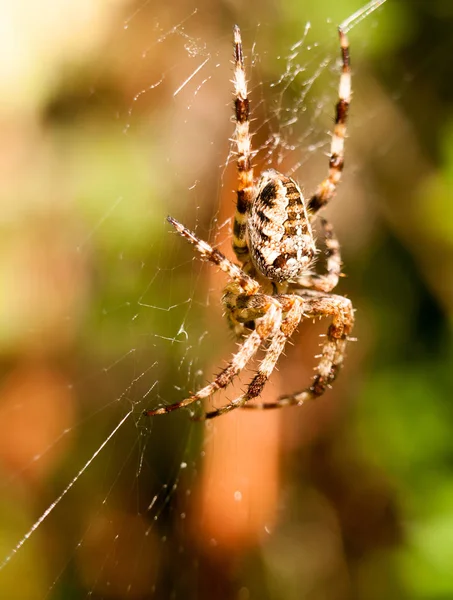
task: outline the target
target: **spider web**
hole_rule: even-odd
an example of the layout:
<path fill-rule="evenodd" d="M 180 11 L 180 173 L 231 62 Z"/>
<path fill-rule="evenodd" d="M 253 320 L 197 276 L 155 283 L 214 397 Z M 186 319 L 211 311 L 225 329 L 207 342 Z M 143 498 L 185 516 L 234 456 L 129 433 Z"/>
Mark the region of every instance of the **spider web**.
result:
<path fill-rule="evenodd" d="M 193 249 L 171 231 L 164 218 L 170 214 L 228 253 L 236 177 L 232 144 L 231 27 L 239 15 L 221 14 L 221 10 L 181 3 L 167 11 L 148 3 L 117 2 L 94 9 L 82 4 L 63 19 L 49 2 L 49 17 L 43 21 L 51 35 L 53 52 L 30 23 L 33 43 L 53 65 L 36 99 L 20 109 L 40 126 L 32 147 L 37 158 L 28 175 L 34 194 L 24 184 L 19 190 L 32 217 L 11 206 L 4 222 L 15 223 L 7 246 L 14 260 L 3 282 L 6 288 L 16 276 L 20 283 L 7 298 L 2 326 L 5 361 L 2 416 L 2 551 L 0 587 L 7 598 L 141 598 L 203 596 L 198 587 L 205 568 L 202 558 L 211 547 L 217 565 L 233 537 L 215 537 L 216 525 L 203 526 L 201 512 L 216 476 L 211 470 L 202 476 L 206 441 L 220 446 L 224 438 L 217 428 L 190 421 L 188 410 L 149 420 L 142 417 L 143 410 L 178 401 L 205 383 L 235 348 L 223 322 L 219 303 L 223 280 L 195 258 Z M 271 13 L 258 21 L 252 12 L 241 18 L 252 111 L 256 172 L 270 166 L 295 176 L 309 192 L 326 175 L 331 128 L 339 78 L 336 24 L 349 15 L 342 12 L 311 22 L 308 14 L 285 30 L 273 27 Z M 368 36 L 380 19 L 380 12 L 367 17 L 351 35 L 352 60 L 368 51 Z M 224 511 L 244 501 L 247 485 L 239 483 Z M 262 517 L 262 535 L 270 536 L 275 520 L 270 511 Z M 32 97 L 37 82 L 23 82 L 22 98 Z M 240 423 L 229 420 L 229 436 L 239 436 Z M 242 387 L 236 383 L 223 399 L 232 399 Z M 23 301 L 34 282 L 32 307 Z M 360 8 L 360 2 L 349 2 L 349 14 Z M 267 425 L 267 435 L 276 435 L 275 427 Z M 26 68 L 18 59 L 14 72 Z M 201 490 L 208 478 L 208 492 Z"/>

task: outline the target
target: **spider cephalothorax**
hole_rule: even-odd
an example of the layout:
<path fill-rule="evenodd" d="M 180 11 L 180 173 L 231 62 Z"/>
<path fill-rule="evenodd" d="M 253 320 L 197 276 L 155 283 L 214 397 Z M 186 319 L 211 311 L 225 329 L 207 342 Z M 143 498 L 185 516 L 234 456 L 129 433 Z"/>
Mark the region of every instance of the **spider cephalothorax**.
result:
<path fill-rule="evenodd" d="M 351 89 L 348 41 L 343 30 L 339 29 L 342 63 L 334 132 L 332 136 L 328 175 L 306 203 L 299 186 L 294 180 L 270 169 L 255 180 L 253 172 L 248 99 L 240 30 L 235 25 L 234 32 L 235 137 L 238 175 L 237 205 L 233 229 L 233 248 L 241 267 L 234 263 L 171 217 L 169 221 L 181 235 L 194 245 L 204 259 L 216 264 L 231 279 L 224 290 L 223 301 L 227 321 L 241 343 L 238 351 L 215 379 L 192 396 L 179 402 L 145 412 L 148 416 L 168 413 L 207 397 L 230 383 L 242 370 L 261 347 L 265 346 L 265 354 L 246 392 L 229 404 L 207 413 L 205 418 L 212 418 L 239 407 L 253 409 L 279 408 L 288 405 L 298 405 L 323 394 L 334 380 L 343 361 L 346 342 L 353 325 L 352 303 L 346 298 L 332 294 L 341 273 L 340 247 L 330 224 L 321 217 L 320 224 L 325 237 L 327 274 L 319 275 L 313 271 L 313 263 L 317 250 L 312 231 L 312 223 L 320 209 L 333 197 L 343 169 L 344 141 Z M 313 382 L 304 390 L 278 399 L 270 403 L 248 403 L 259 396 L 287 343 L 302 318 L 331 317 L 332 321 L 327 332 Z"/>

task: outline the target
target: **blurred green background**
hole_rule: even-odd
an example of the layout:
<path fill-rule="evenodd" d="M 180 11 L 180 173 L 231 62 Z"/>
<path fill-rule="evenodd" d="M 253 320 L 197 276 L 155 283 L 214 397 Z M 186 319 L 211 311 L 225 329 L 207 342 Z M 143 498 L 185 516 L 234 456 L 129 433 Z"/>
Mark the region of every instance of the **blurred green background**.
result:
<path fill-rule="evenodd" d="M 338 291 L 351 297 L 357 310 L 356 343 L 350 345 L 346 367 L 332 391 L 312 410 L 279 415 L 278 442 L 266 453 L 256 452 L 256 462 L 278 461 L 277 494 L 269 509 L 275 522 L 269 535 L 254 534 L 228 546 L 209 540 L 195 496 L 203 486 L 204 428 L 182 412 L 149 423 L 140 416 L 145 408 L 176 401 L 205 381 L 232 349 L 218 303 L 222 281 L 193 259 L 192 249 L 170 232 L 164 217 L 170 212 L 204 237 L 228 250 L 228 224 L 233 211 L 234 165 L 226 167 L 231 134 L 231 28 L 237 21 L 243 31 L 256 128 L 257 165 L 293 169 L 306 190 L 312 190 L 327 171 L 328 138 L 338 82 L 336 25 L 364 4 L 358 0 L 235 2 L 175 2 L 162 7 L 152 2 L 22 1 L 1 7 L 0 300 L 0 557 L 10 558 L 0 571 L 1 598 L 249 598 L 331 600 L 398 598 L 447 600 L 453 598 L 453 388 L 451 318 L 453 311 L 453 2 L 391 0 L 350 32 L 353 91 L 343 184 L 329 211 L 342 243 L 346 275 Z M 307 21 L 312 24 L 297 59 L 304 67 L 285 92 L 284 102 L 299 107 L 301 89 L 327 57 L 330 61 L 314 81 L 294 123 L 285 127 L 272 116 L 281 97 L 277 86 L 293 44 L 302 38 Z M 300 365 L 312 361 L 322 329 L 306 325 L 281 370 L 288 386 L 300 383 Z M 64 497 L 16 553 L 16 545 L 66 488 Z M 285 151 L 271 149 L 271 132 L 281 132 Z M 207 430 L 208 443 L 216 443 L 216 430 Z"/>

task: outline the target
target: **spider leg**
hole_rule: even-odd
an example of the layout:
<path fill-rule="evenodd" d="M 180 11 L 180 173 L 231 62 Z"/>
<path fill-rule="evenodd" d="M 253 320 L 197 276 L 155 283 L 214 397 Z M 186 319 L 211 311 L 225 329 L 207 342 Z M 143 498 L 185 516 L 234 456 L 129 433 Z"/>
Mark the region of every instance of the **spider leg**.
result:
<path fill-rule="evenodd" d="M 341 174 L 344 166 L 344 141 L 346 133 L 346 124 L 351 96 L 351 72 L 350 67 L 349 44 L 346 34 L 339 28 L 342 62 L 342 72 L 340 77 L 339 90 L 339 98 L 336 107 L 335 127 L 332 135 L 328 177 L 321 182 L 315 193 L 310 199 L 308 203 L 308 209 L 312 214 L 317 212 L 321 208 L 333 197 L 337 186 L 341 178 Z"/>
<path fill-rule="evenodd" d="M 237 202 L 233 228 L 233 249 L 238 260 L 243 264 L 249 261 L 249 252 L 246 237 L 247 220 L 250 206 L 252 202 L 254 193 L 253 168 L 251 162 L 252 155 L 251 144 L 251 138 L 249 128 L 249 118 L 250 110 L 244 65 L 241 33 L 237 24 L 234 28 L 234 73 L 233 78 L 235 99 L 234 104 L 234 117 L 236 125 L 234 137 L 237 148 L 237 163 L 238 179 Z"/>
<path fill-rule="evenodd" d="M 206 413 L 205 418 L 210 419 L 214 418 L 238 408 L 243 407 L 251 408 L 255 406 L 246 404 L 249 401 L 259 396 L 274 369 L 279 358 L 284 349 L 287 340 L 293 333 L 297 327 L 303 315 L 304 301 L 300 298 L 296 296 L 286 296 L 284 299 L 284 309 L 286 312 L 286 317 L 282 322 L 280 327 L 271 338 L 271 342 L 262 361 L 261 362 L 257 373 L 248 386 L 246 393 L 236 399 L 230 403 L 212 411 Z"/>
<path fill-rule="evenodd" d="M 332 322 L 329 327 L 325 342 L 322 349 L 321 358 L 316 370 L 317 372 L 311 386 L 300 392 L 286 396 L 281 396 L 276 402 L 256 404 L 247 404 L 242 408 L 253 409 L 274 409 L 294 405 L 301 405 L 307 401 L 321 396 L 335 379 L 342 365 L 348 336 L 352 330 L 354 319 L 352 304 L 349 299 L 334 295 L 327 295 L 313 291 L 300 290 L 299 294 L 304 303 L 304 315 L 310 318 L 332 316 Z"/>
<path fill-rule="evenodd" d="M 336 286 L 341 275 L 341 269 L 342 265 L 340 247 L 338 240 L 334 233 L 333 226 L 324 218 L 320 218 L 320 222 L 324 232 L 326 246 L 327 262 L 327 275 L 309 274 L 299 278 L 296 285 L 314 289 L 326 293 L 331 292 Z"/>
<path fill-rule="evenodd" d="M 250 295 L 256 293 L 259 288 L 259 284 L 252 278 L 243 272 L 241 268 L 232 262 L 218 250 L 209 245 L 208 243 L 200 239 L 192 232 L 175 219 L 169 216 L 166 218 L 175 228 L 177 232 L 193 244 L 200 253 L 204 259 L 209 261 L 215 264 L 235 282 L 236 282 L 241 290 Z"/>
<path fill-rule="evenodd" d="M 176 403 L 158 408 L 154 410 L 145 410 L 144 415 L 151 416 L 165 414 L 184 407 L 209 396 L 218 390 L 226 387 L 239 372 L 243 369 L 259 348 L 262 342 L 270 336 L 276 328 L 280 328 L 282 311 L 278 301 L 267 295 L 267 309 L 264 315 L 258 322 L 255 330 L 251 332 L 241 345 L 237 353 L 234 354 L 230 362 L 220 373 L 214 380 L 196 393 L 188 398 Z"/>

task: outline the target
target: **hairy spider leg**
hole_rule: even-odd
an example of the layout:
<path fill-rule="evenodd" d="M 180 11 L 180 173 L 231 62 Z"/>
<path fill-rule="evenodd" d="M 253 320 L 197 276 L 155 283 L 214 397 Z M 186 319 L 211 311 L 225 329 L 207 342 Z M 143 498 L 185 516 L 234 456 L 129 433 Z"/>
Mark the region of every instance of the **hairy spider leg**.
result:
<path fill-rule="evenodd" d="M 238 260 L 243 264 L 249 261 L 249 251 L 246 238 L 247 220 L 254 193 L 253 167 L 251 163 L 252 155 L 249 117 L 250 111 L 243 55 L 242 41 L 239 27 L 235 24 L 234 31 L 234 71 L 233 78 L 235 99 L 234 104 L 234 117 L 236 125 L 234 136 L 237 148 L 237 165 L 238 177 L 237 202 L 233 228 L 233 249 Z"/>
<path fill-rule="evenodd" d="M 293 405 L 301 405 L 322 395 L 335 379 L 343 363 L 346 344 L 354 322 L 354 313 L 350 300 L 340 296 L 323 294 L 318 292 L 307 290 L 299 290 L 299 296 L 304 301 L 303 311 L 305 317 L 312 318 L 332 316 L 332 322 L 328 329 L 326 340 L 323 345 L 320 361 L 316 369 L 316 374 L 311 386 L 300 392 L 280 397 L 274 402 L 255 404 L 246 404 L 242 408 L 253 409 L 275 409 Z"/>
<path fill-rule="evenodd" d="M 319 221 L 323 230 L 326 245 L 327 265 L 327 274 L 323 275 L 315 273 L 311 273 L 302 277 L 298 278 L 296 286 L 298 287 L 302 286 L 326 293 L 330 292 L 335 288 L 338 283 L 341 272 L 342 264 L 340 246 L 337 238 L 335 235 L 333 226 L 324 218 L 320 218 Z"/>
<path fill-rule="evenodd" d="M 276 329 L 280 327 L 282 315 L 281 305 L 272 296 L 257 295 L 261 300 L 259 308 L 261 316 L 254 331 L 247 337 L 229 363 L 212 382 L 190 397 L 179 402 L 152 410 L 147 410 L 143 413 L 148 416 L 163 414 L 185 407 L 212 394 L 217 390 L 227 386 L 238 373 L 242 370 L 257 351 L 261 343 Z M 247 295 L 256 298 L 256 292 L 260 285 L 247 275 L 236 265 L 230 261 L 219 251 L 213 248 L 206 242 L 200 239 L 193 233 L 172 217 L 168 217 L 169 222 L 175 227 L 178 232 L 195 246 L 204 259 L 215 264 L 228 275 L 239 288 Z"/>
<path fill-rule="evenodd" d="M 266 313 L 258 321 L 256 327 L 244 341 L 240 346 L 238 352 L 234 354 L 230 362 L 213 381 L 197 392 L 188 398 L 176 403 L 158 408 L 154 410 L 148 410 L 144 412 L 145 415 L 150 416 L 165 414 L 184 407 L 209 396 L 218 390 L 226 387 L 238 373 L 242 371 L 257 351 L 264 340 L 273 335 L 274 331 L 280 328 L 282 313 L 279 303 L 271 297 L 268 297 L 268 308 Z"/>
<path fill-rule="evenodd" d="M 273 371 L 289 337 L 293 334 L 299 323 L 303 315 L 304 300 L 296 296 L 286 296 L 284 299 L 284 309 L 286 313 L 286 317 L 282 322 L 280 327 L 273 336 L 270 336 L 271 341 L 266 353 L 259 366 L 258 372 L 248 386 L 246 393 L 236 399 L 230 403 L 212 411 L 206 413 L 205 419 L 212 419 L 238 408 L 251 406 L 246 403 L 260 395 L 265 385 Z"/>
<path fill-rule="evenodd" d="M 346 125 L 351 95 L 351 72 L 350 65 L 349 44 L 347 36 L 340 26 L 339 31 L 342 61 L 342 72 L 340 77 L 339 90 L 339 98 L 336 107 L 335 127 L 332 135 L 328 177 L 321 182 L 315 193 L 310 199 L 308 203 L 308 210 L 313 215 L 329 201 L 334 196 L 337 186 L 340 181 L 344 165 L 344 143 L 346 132 Z"/>
<path fill-rule="evenodd" d="M 231 261 L 222 253 L 203 240 L 199 239 L 196 235 L 175 219 L 168 215 L 167 219 L 175 228 L 177 232 L 195 246 L 200 253 L 203 259 L 207 260 L 215 264 L 224 272 L 228 275 L 230 279 L 237 283 L 240 289 L 245 293 L 249 295 L 257 293 L 260 287 L 258 282 L 251 277 L 244 273 L 242 269 Z"/>

